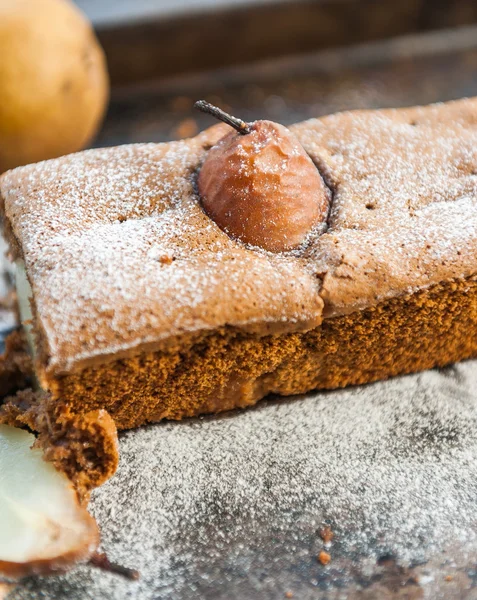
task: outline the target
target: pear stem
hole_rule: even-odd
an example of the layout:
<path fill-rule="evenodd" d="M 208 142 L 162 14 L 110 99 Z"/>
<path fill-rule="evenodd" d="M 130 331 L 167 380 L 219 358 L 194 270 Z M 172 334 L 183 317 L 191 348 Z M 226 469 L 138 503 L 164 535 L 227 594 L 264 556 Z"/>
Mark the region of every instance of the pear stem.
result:
<path fill-rule="evenodd" d="M 229 114 L 217 107 L 204 100 L 199 100 L 195 102 L 194 107 L 202 112 L 209 114 L 221 121 L 229 125 L 242 135 L 245 135 L 251 133 L 251 125 Z"/>
<path fill-rule="evenodd" d="M 110 561 L 105 553 L 95 552 L 91 558 L 89 562 L 91 565 L 105 571 L 120 575 L 130 580 L 137 580 L 141 577 L 137 570 L 131 569 Z"/>

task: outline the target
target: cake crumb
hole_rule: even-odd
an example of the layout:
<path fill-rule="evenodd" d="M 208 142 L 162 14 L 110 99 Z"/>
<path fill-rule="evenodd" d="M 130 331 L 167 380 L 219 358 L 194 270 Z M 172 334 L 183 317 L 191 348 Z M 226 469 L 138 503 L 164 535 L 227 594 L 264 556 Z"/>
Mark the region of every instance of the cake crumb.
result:
<path fill-rule="evenodd" d="M 319 534 L 321 538 L 325 544 L 331 543 L 334 537 L 334 533 L 332 531 L 330 526 L 325 526 L 320 529 Z"/>
<path fill-rule="evenodd" d="M 168 255 L 161 255 L 159 258 L 159 262 L 162 264 L 171 265 L 174 259 L 172 256 Z"/>
<path fill-rule="evenodd" d="M 15 396 L 8 396 L 0 407 L 0 423 L 16 427 L 27 427 L 38 434 L 34 446 L 42 449 L 44 459 L 54 465 L 57 470 L 65 474 L 71 481 L 82 503 L 87 504 L 92 490 L 100 486 L 116 472 L 119 460 L 117 431 L 113 420 L 105 410 L 90 411 L 84 414 L 77 414 L 71 411 L 71 407 L 45 392 L 26 389 L 17 392 Z"/>
<path fill-rule="evenodd" d="M 17 329 L 8 335 L 5 341 L 5 352 L 0 357 L 0 398 L 19 390 L 26 388 L 30 383 L 34 375 L 34 369 L 32 360 L 28 352 L 28 343 L 23 329 Z"/>
<path fill-rule="evenodd" d="M 317 558 L 318 562 L 319 562 L 323 565 L 327 565 L 331 560 L 331 555 L 328 553 L 322 550 L 318 555 Z"/>

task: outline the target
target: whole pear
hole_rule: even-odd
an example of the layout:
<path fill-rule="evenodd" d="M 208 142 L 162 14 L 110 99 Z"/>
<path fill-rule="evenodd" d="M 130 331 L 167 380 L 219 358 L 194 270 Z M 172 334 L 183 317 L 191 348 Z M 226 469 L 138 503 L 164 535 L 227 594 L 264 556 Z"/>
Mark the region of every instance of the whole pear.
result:
<path fill-rule="evenodd" d="M 109 92 L 109 84 L 104 54 L 87 19 L 70 0 L 0 0 L 0 173 L 14 167 L 80 150 L 85 147 L 96 133 L 105 111 Z"/>

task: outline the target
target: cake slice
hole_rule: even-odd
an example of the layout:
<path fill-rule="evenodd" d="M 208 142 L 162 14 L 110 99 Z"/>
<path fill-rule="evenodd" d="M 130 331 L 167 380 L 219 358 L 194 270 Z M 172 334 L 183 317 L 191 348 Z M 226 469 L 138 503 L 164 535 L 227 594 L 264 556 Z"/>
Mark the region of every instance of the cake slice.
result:
<path fill-rule="evenodd" d="M 288 395 L 365 383 L 477 356 L 477 98 L 444 104 L 396 110 L 345 112 L 289 127 L 317 167 L 330 192 L 331 206 L 327 222 L 313 228 L 299 248 L 273 253 L 230 237 L 203 211 L 196 188 L 197 174 L 211 147 L 229 130 L 220 124 L 189 140 L 162 144 L 144 144 L 89 151 L 13 170 L 0 177 L 0 192 L 5 231 L 18 272 L 18 288 L 23 320 L 31 323 L 36 375 L 40 386 L 81 413 L 104 407 L 122 429 L 165 418 L 174 419 L 251 405 L 269 393 Z"/>

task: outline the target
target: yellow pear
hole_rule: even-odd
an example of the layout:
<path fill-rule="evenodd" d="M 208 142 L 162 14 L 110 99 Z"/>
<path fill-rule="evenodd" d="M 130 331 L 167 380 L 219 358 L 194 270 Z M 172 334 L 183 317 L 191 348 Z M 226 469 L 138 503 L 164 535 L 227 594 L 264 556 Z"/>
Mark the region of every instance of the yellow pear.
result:
<path fill-rule="evenodd" d="M 70 0 L 0 0 L 0 173 L 13 167 L 54 157 L 79 150 L 86 146 L 95 134 L 104 114 L 108 98 L 109 84 L 104 54 L 87 19 Z"/>

